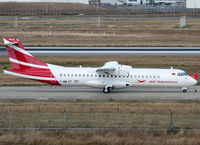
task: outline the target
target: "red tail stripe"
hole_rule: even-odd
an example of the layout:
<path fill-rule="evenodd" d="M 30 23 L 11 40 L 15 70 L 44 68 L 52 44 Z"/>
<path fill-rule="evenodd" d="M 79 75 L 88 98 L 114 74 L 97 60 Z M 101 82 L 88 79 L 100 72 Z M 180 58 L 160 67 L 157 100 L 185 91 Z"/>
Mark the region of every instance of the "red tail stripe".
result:
<path fill-rule="evenodd" d="M 27 55 L 15 50 L 12 48 L 8 46 L 6 46 L 7 50 L 10 58 L 16 59 L 20 61 L 33 64 L 38 65 L 47 66 L 47 64 L 42 62 L 31 56 Z M 13 55 L 13 53 L 9 53 L 10 52 L 13 51 L 14 53 L 16 55 Z"/>
<path fill-rule="evenodd" d="M 17 57 L 16 57 L 14 49 L 8 48 L 8 46 L 6 46 L 9 58 L 17 59 Z M 11 61 L 11 65 L 13 69 L 20 69 L 20 65 L 15 63 L 12 63 Z"/>
<path fill-rule="evenodd" d="M 13 62 L 10 62 L 13 69 L 16 70 L 20 69 L 21 67 L 22 66 L 18 64 Z"/>
<path fill-rule="evenodd" d="M 19 66 L 19 69 L 23 70 L 26 69 L 32 69 L 33 67 L 20 64 L 13 62 L 10 63 L 13 65 Z M 24 69 L 21 69 L 22 68 Z"/>

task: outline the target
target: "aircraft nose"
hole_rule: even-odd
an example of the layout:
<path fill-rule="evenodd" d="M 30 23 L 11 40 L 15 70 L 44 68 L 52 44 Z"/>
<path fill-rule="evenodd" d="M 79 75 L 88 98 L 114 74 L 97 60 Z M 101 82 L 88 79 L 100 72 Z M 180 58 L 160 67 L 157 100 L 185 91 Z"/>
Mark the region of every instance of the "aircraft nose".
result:
<path fill-rule="evenodd" d="M 197 80 L 193 78 L 191 79 L 192 85 L 196 85 L 197 84 Z"/>

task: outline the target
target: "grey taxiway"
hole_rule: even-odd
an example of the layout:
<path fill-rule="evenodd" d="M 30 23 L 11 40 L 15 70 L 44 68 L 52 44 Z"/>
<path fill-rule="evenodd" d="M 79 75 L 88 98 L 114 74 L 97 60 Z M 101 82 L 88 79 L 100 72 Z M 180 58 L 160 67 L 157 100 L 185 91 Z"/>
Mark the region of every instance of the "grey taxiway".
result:
<path fill-rule="evenodd" d="M 35 56 L 200 56 L 200 47 L 24 47 L 27 51 Z M 6 48 L 2 47 L 0 47 L 0 56 L 7 56 Z"/>
<path fill-rule="evenodd" d="M 200 100 L 200 86 L 195 86 L 189 89 L 188 89 L 187 93 L 183 93 L 180 88 L 134 88 L 134 87 L 112 91 L 112 92 L 107 94 L 103 93 L 101 89 L 96 89 L 85 87 L 66 87 L 44 86 L 1 86 L 0 89 L 0 101 L 18 100 L 33 101 L 112 101 L 143 101 L 145 100 L 150 101 L 148 100 L 157 101 L 167 101 L 190 100 Z"/>

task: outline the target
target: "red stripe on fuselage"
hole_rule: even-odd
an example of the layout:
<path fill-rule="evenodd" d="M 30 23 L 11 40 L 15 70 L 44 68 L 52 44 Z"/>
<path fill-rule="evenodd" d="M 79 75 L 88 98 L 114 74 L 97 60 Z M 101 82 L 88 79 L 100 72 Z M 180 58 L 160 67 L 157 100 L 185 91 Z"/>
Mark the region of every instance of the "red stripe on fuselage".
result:
<path fill-rule="evenodd" d="M 142 80 L 137 80 L 138 82 L 143 83 L 145 82 L 145 80 L 141 81 Z"/>
<path fill-rule="evenodd" d="M 197 80 L 198 80 L 198 74 L 188 74 L 188 75 Z"/>
<path fill-rule="evenodd" d="M 49 78 L 53 78 L 55 79 L 54 75 L 52 74 L 50 70 L 46 69 L 23 69 L 19 70 L 5 70 L 7 71 L 23 75 L 27 75 L 31 77 L 40 77 Z M 53 85 L 59 85 L 60 87 L 60 83 L 56 80 L 47 80 L 37 79 L 31 78 L 33 79 L 29 79 L 32 80 L 37 81 L 50 84 Z M 27 77 L 26 79 L 28 79 Z"/>
<path fill-rule="evenodd" d="M 31 69 L 26 69 L 12 70 L 6 70 L 14 73 L 16 73 L 26 75 L 40 77 L 55 78 L 54 76 L 49 69 L 43 69 L 33 68 L 29 68 Z"/>

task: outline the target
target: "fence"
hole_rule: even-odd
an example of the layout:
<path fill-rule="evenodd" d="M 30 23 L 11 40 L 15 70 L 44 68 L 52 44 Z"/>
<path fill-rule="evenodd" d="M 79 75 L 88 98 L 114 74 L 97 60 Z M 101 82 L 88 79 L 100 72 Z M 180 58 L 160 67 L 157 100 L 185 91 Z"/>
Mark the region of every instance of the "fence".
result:
<path fill-rule="evenodd" d="M 93 108 L 88 107 L 84 108 L 78 107 L 50 107 L 28 108 L 15 107 L 8 109 L 1 109 L 0 114 L 0 130 L 7 129 L 78 129 L 76 128 L 83 129 L 138 129 L 151 130 L 174 129 L 200 129 L 200 112 L 196 109 L 187 109 L 165 110 L 159 109 L 153 110 L 147 109 L 141 110 L 137 110 L 137 108 L 103 108 L 99 107 Z"/>
<path fill-rule="evenodd" d="M 140 14 L 198 14 L 200 13 L 200 9 L 188 9 L 180 7 L 161 8 L 159 7 L 124 7 L 118 7 L 111 6 L 107 7 L 104 7 L 100 9 L 98 9 L 98 11 L 94 9 L 93 10 L 81 9 L 76 9 L 70 10 L 66 9 L 58 10 L 50 10 L 46 11 L 45 9 L 38 10 L 24 10 L 6 9 L 0 9 L 0 15 L 10 15 L 27 16 L 31 16 L 54 15 L 77 15 L 81 14 L 88 15 L 113 15 Z"/>

